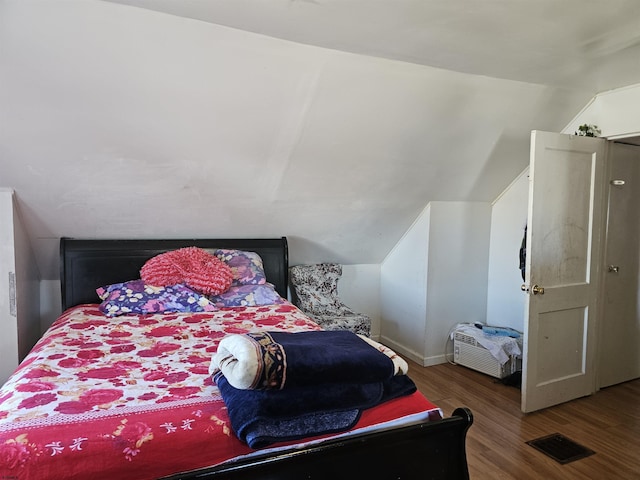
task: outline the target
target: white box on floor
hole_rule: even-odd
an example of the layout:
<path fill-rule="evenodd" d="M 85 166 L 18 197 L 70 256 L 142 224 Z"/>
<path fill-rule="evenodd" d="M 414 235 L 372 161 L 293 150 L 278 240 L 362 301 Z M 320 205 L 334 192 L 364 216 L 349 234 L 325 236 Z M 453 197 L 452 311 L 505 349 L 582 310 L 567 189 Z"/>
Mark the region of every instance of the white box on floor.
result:
<path fill-rule="evenodd" d="M 521 356 L 511 355 L 506 363 L 501 365 L 499 361 L 484 346 L 480 345 L 474 337 L 465 333 L 456 331 L 453 336 L 454 352 L 454 363 L 459 364 L 497 378 L 501 379 L 521 370 Z"/>

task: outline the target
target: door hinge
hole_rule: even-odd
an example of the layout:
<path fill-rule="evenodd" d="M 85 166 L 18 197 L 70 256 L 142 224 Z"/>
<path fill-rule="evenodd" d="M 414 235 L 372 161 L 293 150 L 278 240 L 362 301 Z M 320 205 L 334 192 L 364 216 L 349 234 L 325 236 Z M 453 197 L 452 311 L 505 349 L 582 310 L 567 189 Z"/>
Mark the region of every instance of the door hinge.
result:
<path fill-rule="evenodd" d="M 17 317 L 16 293 L 16 283 L 15 272 L 9 272 L 9 306 L 10 316 Z"/>

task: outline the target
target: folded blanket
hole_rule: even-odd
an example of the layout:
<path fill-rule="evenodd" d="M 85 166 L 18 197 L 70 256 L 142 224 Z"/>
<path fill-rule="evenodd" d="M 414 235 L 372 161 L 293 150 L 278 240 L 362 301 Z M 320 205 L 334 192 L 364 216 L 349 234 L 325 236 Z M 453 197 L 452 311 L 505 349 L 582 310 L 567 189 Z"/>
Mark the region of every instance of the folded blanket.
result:
<path fill-rule="evenodd" d="M 408 395 L 416 391 L 416 385 L 405 375 L 394 376 L 381 382 L 363 383 L 337 383 L 306 386 L 288 387 L 282 390 L 257 390 L 237 389 L 231 386 L 223 374 L 219 371 L 214 377 L 227 408 L 233 431 L 239 439 L 253 448 L 262 448 L 275 442 L 295 440 L 311 436 L 344 431 L 353 427 L 359 419 L 363 410 L 400 396 Z"/>
<path fill-rule="evenodd" d="M 320 383 L 367 383 L 384 381 L 395 375 L 407 374 L 408 364 L 390 349 L 365 337 L 346 331 L 311 331 L 294 333 L 278 332 L 265 332 L 240 335 L 228 335 L 220 341 L 217 351 L 213 356 L 209 371 L 212 375 L 221 371 L 232 386 L 239 389 L 258 389 L 262 388 L 277 389 L 292 386 L 314 385 Z"/>

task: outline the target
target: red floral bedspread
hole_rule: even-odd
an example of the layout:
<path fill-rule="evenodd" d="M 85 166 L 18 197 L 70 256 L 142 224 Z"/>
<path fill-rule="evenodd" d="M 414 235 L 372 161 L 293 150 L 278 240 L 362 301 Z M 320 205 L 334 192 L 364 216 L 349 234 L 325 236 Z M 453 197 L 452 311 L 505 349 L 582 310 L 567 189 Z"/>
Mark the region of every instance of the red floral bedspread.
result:
<path fill-rule="evenodd" d="M 216 464 L 253 451 L 238 440 L 231 431 L 224 404 L 208 373 L 211 356 L 223 335 L 264 330 L 297 331 L 320 329 L 291 303 L 280 305 L 232 308 L 203 314 L 164 314 L 108 318 L 101 314 L 96 305 L 84 305 L 68 310 L 51 327 L 0 391 L 0 479 L 119 478 L 153 478 Z M 389 402 L 377 414 L 368 412 L 356 428 L 435 407 L 421 396 L 414 395 L 411 400 Z"/>

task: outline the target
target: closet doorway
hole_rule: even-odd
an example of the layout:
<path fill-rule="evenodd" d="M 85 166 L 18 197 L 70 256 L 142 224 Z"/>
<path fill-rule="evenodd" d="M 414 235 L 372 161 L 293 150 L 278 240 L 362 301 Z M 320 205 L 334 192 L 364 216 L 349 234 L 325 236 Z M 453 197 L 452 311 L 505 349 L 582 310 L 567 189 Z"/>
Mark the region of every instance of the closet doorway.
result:
<path fill-rule="evenodd" d="M 640 146 L 632 144 L 612 143 L 610 147 L 608 171 L 608 200 L 605 250 L 603 266 L 603 291 L 599 327 L 597 385 L 601 388 L 620 383 L 640 377 L 640 301 L 639 297 L 640 281 Z"/>

